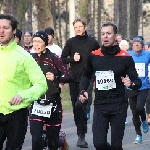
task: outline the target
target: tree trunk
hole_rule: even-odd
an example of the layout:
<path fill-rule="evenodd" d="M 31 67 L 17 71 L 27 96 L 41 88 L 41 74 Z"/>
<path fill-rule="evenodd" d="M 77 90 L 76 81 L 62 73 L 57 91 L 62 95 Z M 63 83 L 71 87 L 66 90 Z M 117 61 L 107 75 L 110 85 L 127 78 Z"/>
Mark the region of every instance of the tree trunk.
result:
<path fill-rule="evenodd" d="M 27 21 L 26 26 L 26 30 L 33 32 L 32 31 L 32 1 L 30 0 L 26 0 L 27 4 L 26 3 L 27 7 L 27 20 L 26 18 Z"/>
<path fill-rule="evenodd" d="M 59 39 L 58 39 L 60 47 L 62 47 L 62 35 L 61 30 L 62 26 L 61 22 L 60 9 L 61 9 L 59 0 L 57 0 L 58 12 L 57 16 L 58 14 L 58 28 L 59 26 L 58 31 L 59 35 Z"/>
<path fill-rule="evenodd" d="M 87 31 L 88 35 L 90 35 L 94 37 L 94 31 L 92 25 L 92 10 L 91 12 L 92 5 L 92 1 L 90 0 L 88 0 L 88 15 L 87 20 L 88 18 L 87 23 L 88 23 L 87 26 Z"/>
<path fill-rule="evenodd" d="M 56 1 L 52 0 L 51 1 L 51 12 L 53 15 L 53 19 L 54 27 L 56 30 L 56 7 L 57 9 L 56 5 Z"/>
<path fill-rule="evenodd" d="M 120 30 L 118 30 L 120 34 L 121 34 L 123 39 L 127 38 L 127 0 L 122 0 L 120 1 L 119 2 L 119 22 L 118 29 Z"/>
<path fill-rule="evenodd" d="M 25 19 L 25 11 L 26 13 L 25 4 L 26 2 L 23 0 L 18 0 L 17 9 L 17 17 L 19 22 L 18 29 L 22 30 L 22 23 Z"/>
<path fill-rule="evenodd" d="M 139 34 L 138 33 L 138 32 L 140 20 L 140 16 L 141 14 L 140 13 L 142 9 L 141 0 L 136 1 L 138 0 L 130 0 L 130 29 L 129 27 L 130 31 L 130 39 L 131 39 Z"/>
<path fill-rule="evenodd" d="M 68 31 L 69 33 L 68 28 L 68 16 L 67 18 L 68 5 L 69 0 L 66 0 L 66 7 L 64 8 L 66 8 L 65 12 L 66 10 L 65 20 L 65 24 L 66 28 L 65 26 L 66 30 L 65 37 L 65 42 L 68 38 Z"/>
<path fill-rule="evenodd" d="M 95 0 L 93 0 L 93 26 L 94 36 L 95 38 L 95 32 L 96 34 L 95 29 L 95 19 L 96 21 L 95 16 L 95 7 L 96 9 L 95 4 Z"/>
<path fill-rule="evenodd" d="M 51 10 L 50 4 L 49 0 L 42 0 L 44 1 L 40 0 L 35 0 L 35 5 L 37 9 L 37 14 L 38 12 L 37 16 L 38 24 L 38 28 L 39 30 L 43 30 L 48 27 L 50 26 L 50 27 L 54 28 L 53 17 L 50 10 Z"/>
<path fill-rule="evenodd" d="M 130 22 L 130 0 L 127 0 L 127 39 L 130 40 L 130 33 L 129 28 L 130 24 L 129 26 Z"/>
<path fill-rule="evenodd" d="M 119 21 L 119 0 L 114 0 L 114 22 L 118 27 Z"/>
<path fill-rule="evenodd" d="M 92 29 L 92 25 L 91 10 L 91 0 L 80 0 L 79 3 L 79 16 L 80 16 L 86 19 L 87 21 L 87 34 L 91 36 L 94 36 L 94 33 Z"/>
<path fill-rule="evenodd" d="M 102 0 L 98 0 L 98 40 L 100 44 L 101 42 L 101 36 L 100 32 L 101 26 L 101 10 L 102 4 Z"/>
<path fill-rule="evenodd" d="M 80 0 L 79 3 L 79 15 L 84 18 L 87 19 L 88 22 L 88 0 Z"/>

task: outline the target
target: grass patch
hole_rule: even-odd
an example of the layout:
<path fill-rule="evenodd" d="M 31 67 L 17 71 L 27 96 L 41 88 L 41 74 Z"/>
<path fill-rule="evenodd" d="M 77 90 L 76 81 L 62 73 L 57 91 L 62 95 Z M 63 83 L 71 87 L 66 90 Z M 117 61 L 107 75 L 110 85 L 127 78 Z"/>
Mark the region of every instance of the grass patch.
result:
<path fill-rule="evenodd" d="M 61 95 L 60 93 L 62 100 L 62 102 L 63 110 L 67 110 L 72 108 L 71 100 L 70 95 L 69 84 L 65 83 L 67 84 L 61 85 L 60 84 L 61 90 Z M 93 87 L 92 96 L 94 100 L 95 95 L 94 90 L 94 89 Z"/>
<path fill-rule="evenodd" d="M 62 104 L 64 110 L 67 110 L 72 108 L 70 96 L 69 84 L 63 84 L 65 85 L 60 85 L 61 89 L 61 92 Z"/>

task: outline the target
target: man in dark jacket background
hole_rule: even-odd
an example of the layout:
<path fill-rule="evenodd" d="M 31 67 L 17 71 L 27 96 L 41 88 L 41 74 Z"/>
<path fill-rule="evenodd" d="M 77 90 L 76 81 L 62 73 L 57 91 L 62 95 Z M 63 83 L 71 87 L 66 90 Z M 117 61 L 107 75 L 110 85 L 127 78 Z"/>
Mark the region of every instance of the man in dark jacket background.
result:
<path fill-rule="evenodd" d="M 76 35 L 76 36 L 71 38 L 67 40 L 66 45 L 65 45 L 61 56 L 64 63 L 69 64 L 70 64 L 70 66 L 71 72 L 74 78 L 74 82 L 69 84 L 70 88 L 70 92 L 73 109 L 74 116 L 74 120 L 77 127 L 77 133 L 78 137 L 77 146 L 79 147 L 86 148 L 88 147 L 88 143 L 85 140 L 85 133 L 87 133 L 87 122 L 86 113 L 85 109 L 86 105 L 81 103 L 77 99 L 77 98 L 79 94 L 79 85 L 81 78 L 82 75 L 87 64 L 87 58 L 91 52 L 91 51 L 99 48 L 99 45 L 97 41 L 92 37 L 87 35 L 86 28 L 87 30 L 87 24 L 85 20 L 81 18 L 76 18 L 73 23 L 74 28 Z"/>

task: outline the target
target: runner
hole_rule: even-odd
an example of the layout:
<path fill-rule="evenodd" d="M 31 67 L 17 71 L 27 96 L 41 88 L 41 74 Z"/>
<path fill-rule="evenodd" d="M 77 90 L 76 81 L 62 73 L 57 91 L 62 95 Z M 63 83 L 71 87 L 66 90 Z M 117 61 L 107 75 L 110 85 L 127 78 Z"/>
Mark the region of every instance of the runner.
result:
<path fill-rule="evenodd" d="M 48 142 L 47 142 L 49 150 L 57 150 L 58 148 L 59 133 L 61 128 L 62 116 L 62 109 L 61 98 L 60 96 L 61 90 L 59 86 L 59 82 L 61 81 L 66 82 L 71 81 L 66 78 L 69 77 L 70 73 L 67 69 L 66 65 L 64 65 L 59 57 L 48 49 L 46 47 L 48 44 L 48 36 L 45 31 L 37 31 L 33 36 L 33 47 L 36 53 L 32 54 L 33 57 L 37 62 L 41 68 L 41 69 L 46 77 L 47 81 L 48 89 L 45 94 L 41 96 L 38 100 L 33 103 L 30 109 L 30 130 L 32 137 L 32 150 L 43 150 L 42 140 L 43 130 L 43 126 L 45 123 L 46 127 L 46 134 Z"/>
<path fill-rule="evenodd" d="M 150 52 L 145 50 L 143 50 L 144 41 L 143 37 L 139 36 L 138 36 L 134 38 L 133 39 L 132 51 L 128 51 L 128 52 L 132 57 L 134 59 L 135 65 L 138 75 L 142 82 L 142 87 L 138 90 L 133 90 L 129 89 L 127 90 L 129 101 L 130 107 L 132 111 L 133 117 L 134 118 L 132 118 L 135 129 L 137 135 L 134 142 L 135 144 L 142 143 L 142 137 L 141 126 L 142 124 L 143 132 L 146 133 L 147 133 L 149 129 L 146 116 L 145 107 L 146 99 L 148 95 L 149 84 L 148 69 L 148 65 L 150 62 Z"/>
<path fill-rule="evenodd" d="M 107 22 L 102 25 L 101 30 L 101 34 L 102 44 L 101 49 L 96 50 L 92 52 L 92 54 L 88 57 L 87 66 L 81 80 L 80 87 L 80 93 L 79 100 L 84 104 L 88 97 L 88 93 L 86 92 L 90 83 L 91 78 L 94 72 L 96 80 L 95 89 L 94 111 L 92 132 L 93 130 L 93 137 L 94 147 L 98 150 L 122 150 L 122 142 L 124 134 L 125 126 L 125 121 L 127 114 L 127 108 L 128 104 L 125 95 L 125 86 L 129 87 L 132 89 L 139 89 L 141 86 L 141 81 L 138 77 L 132 57 L 125 51 L 120 49 L 118 45 L 116 45 L 117 31 L 117 26 L 111 22 Z M 111 146 L 107 142 L 107 135 L 109 127 L 109 123 L 111 128 Z M 126 77 L 128 74 L 129 78 Z"/>

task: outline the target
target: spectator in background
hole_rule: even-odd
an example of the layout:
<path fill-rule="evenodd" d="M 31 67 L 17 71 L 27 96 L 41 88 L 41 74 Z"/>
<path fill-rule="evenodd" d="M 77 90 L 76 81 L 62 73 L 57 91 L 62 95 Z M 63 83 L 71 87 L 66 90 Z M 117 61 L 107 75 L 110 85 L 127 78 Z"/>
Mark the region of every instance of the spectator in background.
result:
<path fill-rule="evenodd" d="M 146 50 L 150 51 L 150 42 L 146 42 L 144 46 L 144 50 Z"/>
<path fill-rule="evenodd" d="M 122 35 L 121 34 L 117 34 L 117 38 L 116 39 L 118 44 L 120 44 L 120 43 L 122 39 Z"/>
<path fill-rule="evenodd" d="M 48 48 L 51 52 L 56 54 L 57 56 L 61 57 L 62 51 L 62 49 L 57 45 L 53 43 L 54 35 L 54 30 L 50 27 L 49 27 L 45 29 L 45 31 L 48 35 L 48 46 L 45 48 Z"/>
<path fill-rule="evenodd" d="M 26 31 L 23 38 L 24 46 L 23 47 L 26 51 L 30 52 L 32 49 L 32 32 L 28 31 Z"/>
<path fill-rule="evenodd" d="M 127 51 L 129 48 L 129 43 L 125 40 L 121 40 L 121 41 L 119 45 L 119 46 L 122 50 Z"/>
<path fill-rule="evenodd" d="M 17 44 L 19 45 L 21 40 L 22 34 L 22 32 L 18 29 L 16 29 L 15 38 Z"/>

